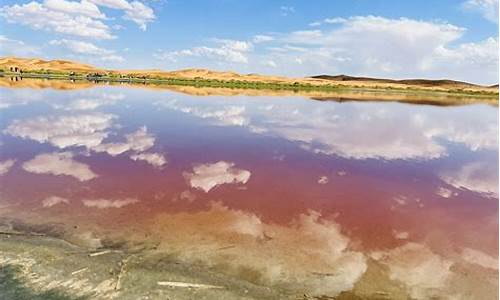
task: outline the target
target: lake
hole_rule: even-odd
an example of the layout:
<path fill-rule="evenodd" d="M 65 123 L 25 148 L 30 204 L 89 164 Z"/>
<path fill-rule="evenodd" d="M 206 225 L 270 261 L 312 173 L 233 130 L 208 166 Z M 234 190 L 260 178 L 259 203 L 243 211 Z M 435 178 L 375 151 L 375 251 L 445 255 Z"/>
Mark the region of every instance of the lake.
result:
<path fill-rule="evenodd" d="M 86 249 L 124 251 L 162 255 L 292 297 L 297 295 L 428 299 L 432 298 L 493 299 L 498 296 L 498 106 L 487 104 L 448 106 L 421 105 L 393 102 L 316 100 L 301 96 L 194 95 L 165 89 L 98 84 L 79 88 L 1 88 L 1 173 L 0 224 L 4 230 L 33 232 L 60 239 Z M 250 293 L 244 297 L 261 298 Z"/>

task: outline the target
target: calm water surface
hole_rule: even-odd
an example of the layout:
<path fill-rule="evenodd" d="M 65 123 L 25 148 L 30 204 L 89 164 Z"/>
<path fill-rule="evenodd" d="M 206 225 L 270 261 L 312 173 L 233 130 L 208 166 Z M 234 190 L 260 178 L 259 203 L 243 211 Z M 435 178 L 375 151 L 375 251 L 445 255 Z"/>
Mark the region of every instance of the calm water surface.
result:
<path fill-rule="evenodd" d="M 67 90 L 37 89 L 1 89 L 1 183 L 0 216 L 6 222 L 35 225 L 73 242 L 92 247 L 140 247 L 173 253 L 183 260 L 205 264 L 256 283 L 316 294 L 337 295 L 350 289 L 361 293 L 390 287 L 414 298 L 496 298 L 498 288 L 498 107 L 481 104 L 455 107 L 444 107 L 381 102 L 349 102 L 317 101 L 300 97 L 192 96 L 173 92 L 135 88 L 97 86 L 89 89 Z"/>

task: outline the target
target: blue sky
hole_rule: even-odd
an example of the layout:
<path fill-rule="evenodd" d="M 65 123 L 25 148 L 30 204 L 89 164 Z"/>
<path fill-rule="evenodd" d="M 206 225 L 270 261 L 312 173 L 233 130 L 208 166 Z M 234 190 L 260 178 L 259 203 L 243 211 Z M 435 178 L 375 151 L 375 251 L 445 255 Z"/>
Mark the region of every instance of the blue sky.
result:
<path fill-rule="evenodd" d="M 0 10 L 0 54 L 51 59 L 60 58 L 76 60 L 102 67 L 126 69 L 158 68 L 168 70 L 186 68 L 207 68 L 241 72 L 293 76 L 306 76 L 320 74 L 343 74 L 398 78 L 449 78 L 487 84 L 498 83 L 498 0 L 383 1 L 369 0 L 339 1 L 253 1 L 219 0 L 207 1 L 183 0 L 46 0 L 8 1 L 3 1 Z"/>

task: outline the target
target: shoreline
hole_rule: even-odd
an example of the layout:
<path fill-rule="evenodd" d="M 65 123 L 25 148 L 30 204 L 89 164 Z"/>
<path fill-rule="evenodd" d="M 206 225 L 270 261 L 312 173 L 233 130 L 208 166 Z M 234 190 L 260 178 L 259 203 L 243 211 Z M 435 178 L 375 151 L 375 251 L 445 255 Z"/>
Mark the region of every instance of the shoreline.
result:
<path fill-rule="evenodd" d="M 112 86 L 125 85 L 133 87 L 142 87 L 154 89 L 165 89 L 186 94 L 199 96 L 303 96 L 319 101 L 336 101 L 340 102 L 351 101 L 388 101 L 415 104 L 422 104 L 448 106 L 473 104 L 480 103 L 498 106 L 498 92 L 472 91 L 465 91 L 405 88 L 407 89 L 381 87 L 377 88 L 342 86 L 344 85 L 296 85 L 272 83 L 238 82 L 198 79 L 173 78 L 169 79 L 139 78 L 130 78 L 75 76 L 63 74 L 47 74 L 0 72 L 0 78 L 10 79 L 7 84 L 3 84 L 4 87 L 22 87 L 20 83 L 25 79 L 34 81 L 48 82 L 49 84 L 40 85 L 34 84 L 25 87 L 33 87 L 63 89 L 71 89 L 70 85 L 76 85 L 87 82 L 89 86 L 79 87 L 84 89 L 93 85 L 107 84 Z M 61 85 L 51 84 L 57 82 Z"/>

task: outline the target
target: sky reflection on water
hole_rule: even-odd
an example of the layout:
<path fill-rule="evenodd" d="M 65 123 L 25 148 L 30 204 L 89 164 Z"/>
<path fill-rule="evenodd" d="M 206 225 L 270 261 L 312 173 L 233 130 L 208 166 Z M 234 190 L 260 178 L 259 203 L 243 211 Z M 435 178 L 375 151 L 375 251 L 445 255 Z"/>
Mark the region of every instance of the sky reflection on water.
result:
<path fill-rule="evenodd" d="M 387 266 L 385 274 L 377 274 L 386 285 L 395 280 L 403 284 L 405 293 L 419 299 L 443 295 L 493 295 L 498 288 L 498 257 L 498 107 L 483 105 L 443 107 L 395 103 L 316 101 L 299 97 L 191 96 L 172 92 L 103 86 L 71 91 L 16 89 L 1 89 L 2 136 L 0 174 L 2 183 L 0 217 L 36 224 L 50 223 L 62 226 L 68 239 L 94 247 L 102 246 L 108 239 L 122 239 L 130 243 L 151 243 L 186 260 L 200 260 L 210 265 L 231 261 L 224 271 L 257 282 L 290 288 L 297 281 L 300 288 L 318 294 L 337 294 L 363 285 L 378 266 Z M 460 266 L 472 274 L 466 279 L 455 270 Z M 241 267 L 253 269 L 258 276 L 249 276 Z M 212 249 L 229 246 L 222 254 Z"/>

